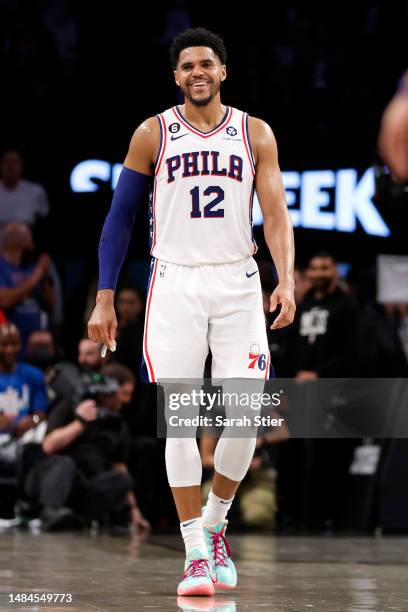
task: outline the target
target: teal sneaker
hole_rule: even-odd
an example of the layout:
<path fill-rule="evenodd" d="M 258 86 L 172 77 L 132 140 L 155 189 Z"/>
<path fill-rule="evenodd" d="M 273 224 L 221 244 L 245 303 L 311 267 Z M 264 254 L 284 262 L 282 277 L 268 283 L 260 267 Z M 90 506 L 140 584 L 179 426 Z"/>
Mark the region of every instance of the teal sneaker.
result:
<path fill-rule="evenodd" d="M 204 526 L 204 534 L 207 547 L 210 557 L 212 560 L 216 578 L 215 586 L 220 589 L 227 590 L 235 588 L 237 581 L 237 575 L 235 567 L 230 555 L 230 548 L 226 539 L 225 534 L 228 522 L 229 521 L 225 520 L 212 527 Z"/>
<path fill-rule="evenodd" d="M 194 595 L 209 596 L 214 595 L 215 591 L 214 587 L 214 583 L 216 579 L 211 560 L 203 556 L 203 552 L 199 549 L 194 549 L 189 551 L 185 562 L 184 573 L 177 589 L 178 596 L 187 596 Z"/>

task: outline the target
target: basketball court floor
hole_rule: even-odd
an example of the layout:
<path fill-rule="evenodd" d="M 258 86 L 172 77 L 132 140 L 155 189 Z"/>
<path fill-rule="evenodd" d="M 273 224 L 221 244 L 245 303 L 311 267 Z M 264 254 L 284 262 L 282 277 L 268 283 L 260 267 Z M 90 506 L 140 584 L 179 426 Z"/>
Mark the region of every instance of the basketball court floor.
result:
<path fill-rule="evenodd" d="M 293 612 L 313 610 L 317 612 L 357 612 L 408 611 L 408 538 L 394 537 L 351 538 L 317 537 L 274 537 L 270 535 L 231 535 L 230 539 L 239 574 L 238 588 L 232 592 L 218 594 L 212 598 L 176 598 L 176 587 L 181 575 L 184 556 L 179 536 L 154 536 L 142 543 L 137 537 L 130 539 L 105 535 L 8 533 L 0 534 L 0 610 L 69 610 L 73 612 L 130 610 L 135 611 L 219 610 L 224 612 L 266 610 L 270 612 Z M 10 604 L 10 596 L 19 594 L 72 594 L 73 602 L 42 604 L 16 602 Z"/>

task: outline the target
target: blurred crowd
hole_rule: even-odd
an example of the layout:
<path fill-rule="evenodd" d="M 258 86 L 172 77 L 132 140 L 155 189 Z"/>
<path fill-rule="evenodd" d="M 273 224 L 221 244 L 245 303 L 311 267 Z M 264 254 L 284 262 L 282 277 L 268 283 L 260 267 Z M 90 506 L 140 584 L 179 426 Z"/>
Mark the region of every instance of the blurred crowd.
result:
<path fill-rule="evenodd" d="M 86 324 L 95 299 L 96 283 L 90 285 L 75 361 L 67 357 L 61 334 L 64 318 L 63 292 L 58 270 L 50 255 L 37 250 L 33 235 L 36 225 L 48 212 L 47 196 L 42 186 L 25 180 L 20 152 L 9 149 L 0 159 L 0 469 L 1 511 L 4 517 L 16 516 L 26 523 L 40 518 L 43 530 L 82 528 L 96 523 L 114 529 L 135 529 L 147 532 L 151 526 L 164 528 L 174 524 L 175 518 L 164 473 L 163 444 L 156 436 L 156 396 L 154 387 L 140 379 L 146 287 L 124 278 L 115 296 L 118 323 L 117 350 L 102 359 L 101 347 L 86 338 Z M 375 270 L 367 270 L 363 279 L 338 263 L 328 251 L 315 252 L 304 269 L 295 269 L 297 315 L 293 326 L 272 332 L 270 328 L 276 313 L 269 313 L 269 299 L 276 282 L 270 263 L 259 261 L 271 358 L 276 377 L 308 381 L 320 378 L 402 378 L 408 376 L 407 345 L 408 303 L 377 302 Z M 338 496 L 343 494 L 332 471 L 347 470 L 351 450 L 347 440 L 316 441 L 311 456 L 311 489 L 321 514 L 313 512 L 313 520 L 296 517 L 294 492 L 301 486 L 302 476 L 293 477 L 305 453 L 300 440 L 290 440 L 290 432 L 285 426 L 259 435 L 252 465 L 239 494 L 234 519 L 239 526 L 289 528 L 302 526 L 321 528 L 335 519 Z M 211 480 L 216 439 L 203 435 L 199 441 L 204 466 L 204 496 Z M 321 468 L 331 464 L 329 477 Z M 335 490 L 326 495 L 330 484 Z"/>

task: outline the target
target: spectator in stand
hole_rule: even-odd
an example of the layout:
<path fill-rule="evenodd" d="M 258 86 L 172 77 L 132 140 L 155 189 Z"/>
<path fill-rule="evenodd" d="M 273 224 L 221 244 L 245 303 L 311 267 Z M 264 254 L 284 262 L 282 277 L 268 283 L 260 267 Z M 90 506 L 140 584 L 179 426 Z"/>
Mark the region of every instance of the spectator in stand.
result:
<path fill-rule="evenodd" d="M 298 379 L 309 380 L 321 377 L 338 377 L 347 376 L 353 374 L 354 352 L 354 342 L 356 330 L 357 310 L 354 300 L 339 287 L 336 263 L 332 255 L 326 252 L 319 252 L 311 258 L 307 271 L 311 286 L 298 307 L 294 323 L 290 331 L 290 344 L 288 354 L 292 362 L 292 374 Z"/>
<path fill-rule="evenodd" d="M 276 376 L 280 378 L 291 375 L 288 366 L 291 357 L 288 353 L 289 347 L 289 340 L 291 333 L 291 328 L 289 327 L 272 330 L 271 326 L 278 313 L 270 313 L 270 297 L 273 289 L 263 285 L 263 305 L 266 322 L 269 348 L 273 366 Z M 307 277 L 305 271 L 296 267 L 294 275 L 295 283 L 295 293 L 294 291 L 295 302 L 297 306 L 301 303 L 306 293 L 311 287 L 310 281 Z"/>
<path fill-rule="evenodd" d="M 118 363 L 111 363 L 103 367 L 101 371 L 103 375 L 116 380 L 119 384 L 118 399 L 124 406 L 122 412 L 131 432 L 131 454 L 129 464 L 137 496 L 142 509 L 147 515 L 152 509 L 153 499 L 156 488 L 158 463 L 158 443 L 157 438 L 144 432 L 141 426 L 140 402 L 139 397 L 136 402 L 131 402 L 135 390 L 136 378 L 130 369 Z"/>
<path fill-rule="evenodd" d="M 334 257 L 329 252 L 318 252 L 310 260 L 307 271 L 312 286 L 299 305 L 289 339 L 288 356 L 291 361 L 291 374 L 300 381 L 309 383 L 320 378 L 338 378 L 354 376 L 356 368 L 356 354 L 357 308 L 353 299 L 339 286 L 337 269 Z M 304 521 L 307 527 L 322 530 L 331 525 L 338 526 L 342 515 L 347 475 L 354 444 L 354 440 L 322 438 L 320 439 L 294 440 L 288 447 L 292 452 L 292 457 L 297 455 L 300 459 L 299 472 L 308 464 L 308 472 L 302 476 L 307 485 L 308 495 L 304 505 Z M 306 386 L 299 391 L 304 401 L 309 397 L 315 402 L 314 387 Z M 294 516 L 294 506 L 290 512 Z"/>
<path fill-rule="evenodd" d="M 118 391 L 111 400 L 121 408 L 121 407 L 130 403 L 135 389 L 135 378 L 131 371 L 123 365 L 114 363 L 112 364 L 104 365 L 101 370 L 102 375 L 115 380 L 118 384 Z"/>
<path fill-rule="evenodd" d="M 49 372 L 50 369 L 57 360 L 58 352 L 56 344 L 53 335 L 48 330 L 39 330 L 31 333 L 28 339 L 27 346 L 27 361 L 33 366 L 37 367 L 45 373 Z"/>
<path fill-rule="evenodd" d="M 14 324 L 6 324 L 0 325 L 0 441 L 0 473 L 14 474 L 18 441 L 27 431 L 35 428 L 40 421 L 44 420 L 48 403 L 44 377 L 39 369 L 24 363 L 17 363 L 16 359 L 21 347 L 20 333 Z"/>
<path fill-rule="evenodd" d="M 0 160 L 0 228 L 11 222 L 19 222 L 34 226 L 39 217 L 45 217 L 49 211 L 49 205 L 47 195 L 43 187 L 39 184 L 23 179 L 23 162 L 22 157 L 19 151 L 10 149 L 4 152 Z"/>
<path fill-rule="evenodd" d="M 101 345 L 93 342 L 88 339 L 81 339 L 78 345 L 78 351 L 77 364 L 66 361 L 59 361 L 57 357 L 58 353 L 53 336 L 48 332 L 34 332 L 29 339 L 27 357 L 30 361 L 42 368 L 45 374 L 50 405 L 49 412 L 64 399 L 69 403 L 75 394 L 77 398 L 81 397 L 81 391 L 78 391 L 78 384 L 81 388 L 85 380 L 89 381 L 100 372 L 103 362 L 101 355 Z"/>
<path fill-rule="evenodd" d="M 99 372 L 104 362 L 101 356 L 101 351 L 102 345 L 94 342 L 86 338 L 80 340 L 78 347 L 78 364 L 82 370 L 87 370 L 93 372 Z"/>
<path fill-rule="evenodd" d="M 401 303 L 396 304 L 388 302 L 384 303 L 377 302 L 377 289 L 376 270 L 364 268 L 351 269 L 348 279 L 353 296 L 358 304 L 358 320 L 356 340 L 356 358 L 359 370 L 358 377 L 379 378 L 403 378 L 408 376 L 408 354 L 404 353 L 405 322 L 408 314 L 408 305 Z"/>
<path fill-rule="evenodd" d="M 118 324 L 119 328 L 132 323 L 137 323 L 143 318 L 144 308 L 144 304 L 139 290 L 135 287 L 129 287 L 123 287 L 118 293 L 117 298 L 117 302 Z"/>
<path fill-rule="evenodd" d="M 28 339 L 26 360 L 29 364 L 38 368 L 43 372 L 45 381 L 48 400 L 48 414 L 52 410 L 55 404 L 59 401 L 59 397 L 53 388 L 52 383 L 55 373 L 55 367 L 58 361 L 59 351 L 54 338 L 50 331 L 43 330 L 32 332 Z"/>
<path fill-rule="evenodd" d="M 26 257 L 31 258 L 34 248 L 31 231 L 28 226 L 22 223 L 11 223 L 4 228 L 3 241 L 0 251 L 0 306 L 4 311 L 8 320 L 16 325 L 21 333 L 22 352 L 24 356 L 28 337 L 34 331 L 48 328 L 55 303 L 55 293 L 48 273 L 51 262 L 49 255 L 44 254 L 39 257 L 36 263 L 25 263 Z"/>
<path fill-rule="evenodd" d="M 133 371 L 138 381 L 140 380 L 140 371 L 143 349 L 144 303 L 140 291 L 135 287 L 131 286 L 124 287 L 118 292 L 116 302 L 117 306 L 116 310 L 118 318 L 117 347 L 115 352 L 111 356 L 111 361 L 121 363 Z"/>

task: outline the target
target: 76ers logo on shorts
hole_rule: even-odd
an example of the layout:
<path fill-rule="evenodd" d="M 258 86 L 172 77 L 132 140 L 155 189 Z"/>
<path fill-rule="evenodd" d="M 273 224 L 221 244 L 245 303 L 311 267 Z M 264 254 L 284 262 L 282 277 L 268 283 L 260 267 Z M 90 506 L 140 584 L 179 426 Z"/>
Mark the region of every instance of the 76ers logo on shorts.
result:
<path fill-rule="evenodd" d="M 173 134 L 178 133 L 180 129 L 180 124 L 176 122 L 177 123 L 172 123 L 169 127 L 169 131 Z"/>
<path fill-rule="evenodd" d="M 248 369 L 254 369 L 257 367 L 262 371 L 264 371 L 266 367 L 266 354 L 260 352 L 260 345 L 255 343 L 251 345 L 249 352 L 249 362 Z"/>

